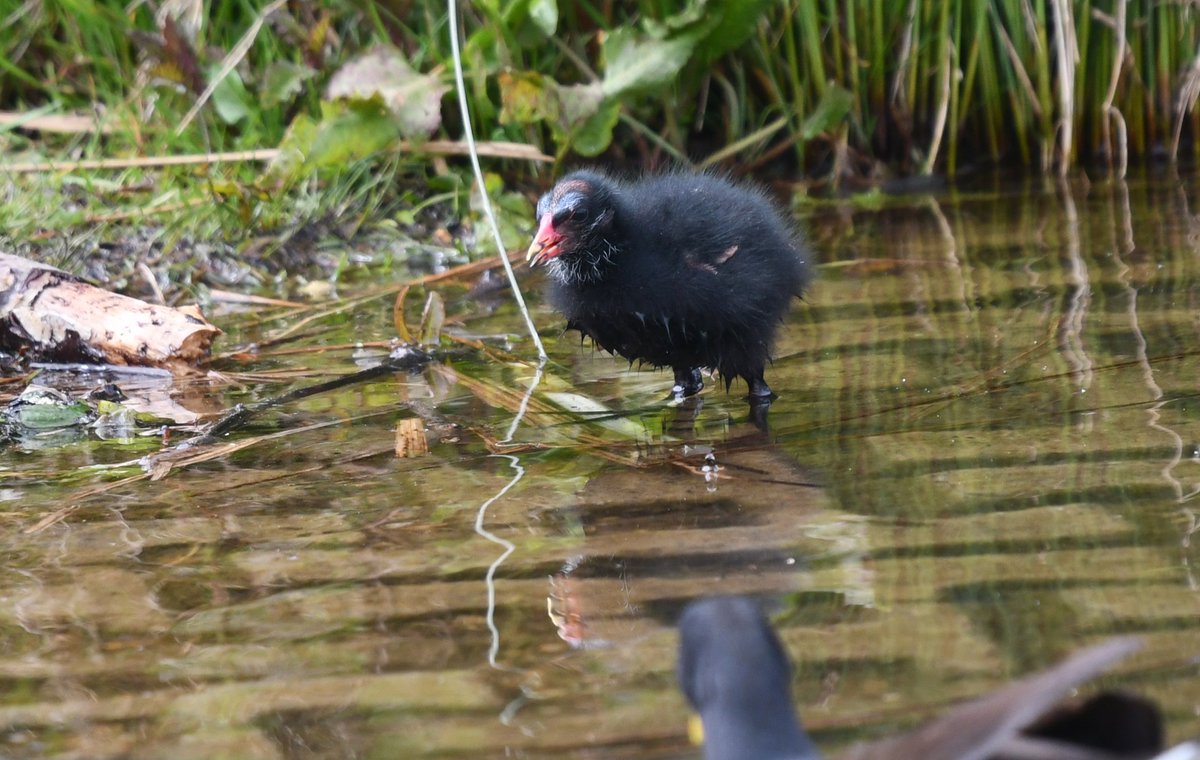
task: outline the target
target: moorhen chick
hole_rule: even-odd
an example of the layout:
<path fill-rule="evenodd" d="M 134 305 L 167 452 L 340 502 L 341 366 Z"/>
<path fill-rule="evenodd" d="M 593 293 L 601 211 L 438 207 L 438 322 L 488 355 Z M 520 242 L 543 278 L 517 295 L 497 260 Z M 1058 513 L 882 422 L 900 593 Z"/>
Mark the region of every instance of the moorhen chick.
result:
<path fill-rule="evenodd" d="M 920 729 L 895 737 L 853 747 L 841 755 L 841 760 L 991 760 L 1002 758 L 1091 760 L 1127 758 L 1148 758 L 1162 749 L 1162 714 L 1150 700 L 1116 692 L 1104 693 L 1061 715 L 1050 710 L 1078 685 L 1094 677 L 1140 647 L 1136 639 L 1118 638 L 1090 647 L 1059 664 L 957 708 Z M 789 659 L 757 603 L 745 597 L 715 597 L 692 602 L 681 615 L 678 678 L 688 701 L 701 717 L 707 760 L 818 760 L 821 756 L 798 722 L 791 698 Z"/>
<path fill-rule="evenodd" d="M 751 400 L 769 400 L 773 395 L 764 378 L 776 330 L 793 298 L 800 297 L 808 280 L 807 255 L 794 230 L 764 194 L 712 174 L 670 173 L 625 183 L 592 171 L 577 171 L 561 179 L 537 204 L 538 229 L 526 257 L 531 267 L 546 266 L 549 276 L 548 300 L 567 317 L 567 329 L 576 329 L 602 349 L 634 362 L 673 369 L 677 399 L 698 393 L 703 386 L 700 368 L 715 369 L 725 381 L 727 392 L 735 376 L 747 380 Z"/>
<path fill-rule="evenodd" d="M 680 644 L 677 667 L 679 683 L 689 703 L 701 717 L 706 757 L 710 760 L 732 760 L 736 758 L 757 758 L 761 760 L 819 760 L 819 753 L 800 725 L 791 698 L 791 663 L 757 603 L 746 597 L 715 597 L 690 603 L 679 619 Z"/>

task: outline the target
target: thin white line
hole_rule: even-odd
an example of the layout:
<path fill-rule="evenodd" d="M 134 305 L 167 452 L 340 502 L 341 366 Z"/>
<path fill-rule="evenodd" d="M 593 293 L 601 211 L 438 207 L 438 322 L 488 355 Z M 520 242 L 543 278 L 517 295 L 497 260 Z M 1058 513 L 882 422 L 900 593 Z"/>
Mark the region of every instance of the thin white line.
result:
<path fill-rule="evenodd" d="M 526 413 L 532 396 L 542 377 L 544 369 L 544 364 L 540 363 L 535 370 L 535 374 L 520 403 L 517 413 L 514 417 L 504 439 L 497 442 L 501 445 L 511 443 L 521 420 Z"/>
<path fill-rule="evenodd" d="M 487 592 L 487 604 L 486 621 L 492 637 L 492 641 L 488 655 L 488 662 L 494 668 L 507 670 L 497 664 L 496 658 L 500 647 L 500 634 L 494 620 L 496 603 L 495 574 L 498 568 L 516 548 L 514 544 L 488 531 L 484 526 L 486 511 L 491 505 L 503 496 L 524 476 L 525 470 L 520 464 L 518 457 L 511 455 L 500 454 L 492 456 L 508 459 L 511 467 L 517 471 L 513 478 L 494 495 L 482 504 L 477 514 L 474 529 L 476 533 L 484 538 L 505 548 L 505 550 L 489 567 L 485 580 Z"/>
<path fill-rule="evenodd" d="M 492 231 L 500 258 L 514 294 L 515 299 L 536 347 L 540 362 L 546 362 L 548 357 L 526 306 L 511 265 L 507 258 L 506 251 L 487 193 L 475 143 L 468 105 L 465 93 L 465 84 L 461 60 L 457 19 L 458 15 L 456 0 L 448 0 L 449 14 L 449 28 L 458 97 L 462 118 L 464 136 L 468 145 L 470 159 L 481 197 L 482 205 Z"/>

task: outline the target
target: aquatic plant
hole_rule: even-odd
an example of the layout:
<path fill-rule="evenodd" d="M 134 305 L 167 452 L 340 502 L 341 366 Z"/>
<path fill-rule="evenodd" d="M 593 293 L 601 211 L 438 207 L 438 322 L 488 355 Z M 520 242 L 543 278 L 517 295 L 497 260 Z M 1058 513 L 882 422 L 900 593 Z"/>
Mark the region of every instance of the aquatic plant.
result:
<path fill-rule="evenodd" d="M 1148 0 L 712 0 L 611 2 L 540 0 L 479 0 L 461 5 L 469 99 L 480 139 L 525 142 L 564 162 L 597 156 L 644 167 L 683 162 L 730 165 L 745 173 L 781 164 L 787 175 L 836 184 L 910 174 L 952 174 L 983 164 L 1009 164 L 1060 172 L 1085 164 L 1123 168 L 1131 156 L 1175 160 L 1193 154 L 1200 137 L 1194 106 L 1200 87 L 1200 11 L 1194 3 L 1153 3 Z M 366 219 L 396 212 L 386 201 L 395 176 L 431 175 L 429 160 L 411 155 L 412 141 L 461 135 L 448 92 L 450 54 L 446 6 L 439 0 L 360 4 L 342 0 L 213 5 L 209 12 L 199 0 L 126 6 L 116 1 L 42 0 L 1 13 L 7 32 L 0 41 L 0 109 L 11 112 L 0 129 L 0 147 L 10 159 L 148 157 L 280 147 L 285 154 L 265 173 L 253 162 L 205 175 L 204 201 L 181 202 L 185 215 L 201 216 L 227 231 L 287 225 L 314 218 Z M 388 50 L 409 84 L 390 83 L 391 93 L 344 81 L 346 73 L 380 49 Z M 60 198 L 43 210 L 35 192 L 22 192 L 20 208 L 0 210 L 0 217 L 63 224 Z M 194 170 L 157 171 L 156 180 L 173 176 L 155 201 L 196 182 Z M 507 178 L 538 169 L 524 160 L 498 164 Z M 122 166 L 117 185 L 135 184 L 143 173 Z M 74 177 L 90 191 L 105 190 L 86 172 Z M 420 89 L 419 108 L 404 100 Z"/>

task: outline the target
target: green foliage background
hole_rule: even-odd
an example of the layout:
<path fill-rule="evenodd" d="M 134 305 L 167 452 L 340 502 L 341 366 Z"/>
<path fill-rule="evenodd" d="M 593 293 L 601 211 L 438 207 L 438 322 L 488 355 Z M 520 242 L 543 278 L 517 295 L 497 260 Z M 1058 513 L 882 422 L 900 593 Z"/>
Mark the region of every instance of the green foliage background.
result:
<path fill-rule="evenodd" d="M 466 0 L 460 5 L 471 115 L 479 138 L 530 143 L 563 162 L 599 158 L 633 167 L 717 163 L 834 183 L 907 174 L 956 173 L 965 167 L 996 163 L 1063 171 L 1082 164 L 1122 165 L 1126 158 L 1191 156 L 1198 136 L 1194 106 L 1200 87 L 1200 28 L 1196 4 L 1135 0 L 633 0 Z M 264 3 L 186 0 L 133 4 L 109 0 L 3 0 L 0 4 L 0 109 L 20 114 L 95 113 L 108 132 L 59 135 L 0 127 L 0 148 L 9 160 L 160 155 L 284 146 L 305 158 L 264 183 L 255 165 L 241 168 L 216 190 L 241 198 L 241 224 L 262 213 L 245 182 L 266 193 L 316 177 L 364 177 L 378 170 L 376 157 L 401 140 L 462 136 L 453 89 L 441 89 L 440 125 L 428 136 L 403 129 L 369 96 L 331 104 L 325 87 L 354 58 L 384 45 L 439 89 L 452 86 L 446 5 L 430 0 L 371 2 L 291 0 L 263 20 Z M 216 86 L 195 119 L 177 134 L 184 115 L 213 82 Z M 537 167 L 516 161 L 494 164 L 507 178 L 521 177 Z M 393 170 L 422 173 L 419 163 L 391 160 Z M 375 160 L 371 172 L 355 163 Z"/>
<path fill-rule="evenodd" d="M 471 98 L 480 131 L 489 137 L 533 141 L 558 154 L 594 155 L 608 148 L 614 129 L 621 149 L 638 150 L 639 135 L 663 150 L 695 157 L 756 132 L 782 116 L 787 123 L 742 152 L 751 157 L 789 140 L 806 171 L 819 169 L 822 151 L 804 151 L 805 136 L 824 135 L 827 141 L 900 167 L 920 166 L 931 150 L 938 113 L 945 108 L 944 155 L 933 167 L 949 169 L 965 156 L 1034 164 L 1052 155 L 1057 121 L 1069 115 L 1078 147 L 1068 160 L 1110 152 L 1100 139 L 1115 62 L 1120 59 L 1111 106 L 1123 116 L 1133 154 L 1171 148 L 1176 128 L 1191 126 L 1197 49 L 1197 9 L 1188 3 L 1063 0 L 716 0 L 609 2 L 538 0 L 481 0 L 462 3 Z M 155 128 L 166 129 L 193 102 L 189 76 L 204 83 L 265 5 L 252 2 L 147 4 L 76 0 L 8 1 L 0 61 L 0 104 L 10 110 L 44 107 L 72 110 L 102 107 L 114 122 L 136 119 L 121 135 L 143 145 Z M 274 145 L 299 109 L 318 116 L 321 85 L 347 58 L 379 42 L 398 46 L 418 70 L 448 72 L 449 56 L 445 5 L 425 0 L 365 3 L 293 1 L 273 14 L 191 138 L 217 148 Z M 185 17 L 190 8 L 200 22 L 194 42 L 197 71 L 191 73 L 162 21 L 173 11 Z M 1073 60 L 1072 111 L 1064 114 L 1058 92 L 1063 86 L 1060 50 Z M 1125 50 L 1119 55 L 1117 21 L 1124 8 Z M 1070 17 L 1064 35 L 1058 34 L 1058 9 Z M 820 122 L 803 128 L 824 107 Z"/>

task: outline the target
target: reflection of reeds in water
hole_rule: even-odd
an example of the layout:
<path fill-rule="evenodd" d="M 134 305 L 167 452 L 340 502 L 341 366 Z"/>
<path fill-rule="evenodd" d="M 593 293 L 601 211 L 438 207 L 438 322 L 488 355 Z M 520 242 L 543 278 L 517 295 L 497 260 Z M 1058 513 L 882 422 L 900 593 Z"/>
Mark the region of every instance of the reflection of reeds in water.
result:
<path fill-rule="evenodd" d="M 1192 443 L 1200 438 L 1188 408 L 1195 393 L 1197 246 L 1188 188 L 1142 182 L 1089 185 L 1046 184 L 1040 191 L 1004 198 L 969 192 L 950 198 L 893 199 L 882 212 L 813 215 L 814 239 L 844 259 L 825 269 L 809 308 L 796 312 L 804 332 L 779 365 L 796 366 L 793 383 L 810 391 L 793 412 L 775 409 L 775 430 L 786 441 L 785 414 L 808 441 L 815 429 L 837 446 L 806 446 L 810 464 L 825 473 L 835 507 L 874 517 L 867 535 L 877 603 L 894 612 L 870 640 L 907 639 L 915 615 L 933 638 L 905 651 L 904 658 L 965 660 L 979 656 L 966 641 L 978 635 L 1024 669 L 1045 663 L 1047 651 L 1069 649 L 1066 642 L 1111 631 L 1138 631 L 1151 637 L 1152 647 L 1132 666 L 1147 689 L 1183 711 L 1200 686 L 1171 680 L 1179 645 L 1194 650 L 1196 591 L 1188 576 L 1190 501 L 1200 489 Z M 788 631 L 787 636 L 811 652 L 810 636 Z"/>
<path fill-rule="evenodd" d="M 674 614 L 688 599 L 708 593 L 749 593 L 774 601 L 784 642 L 796 661 L 799 705 L 823 746 L 919 722 L 954 699 L 974 696 L 1112 632 L 1137 632 L 1148 646 L 1112 679 L 1163 700 L 1176 735 L 1189 727 L 1200 684 L 1186 665 L 1197 647 L 1193 500 L 1199 486 L 1195 403 L 1198 249 L 1190 184 L 1034 185 L 1015 195 L 968 188 L 937 198 L 889 199 L 877 210 L 830 204 L 810 210 L 814 241 L 826 264 L 806 301 L 794 308 L 770 376 L 778 393 L 766 435 L 746 424 L 744 402 L 716 391 L 690 417 L 660 404 L 661 379 L 556 342 L 545 390 L 600 400 L 612 414 L 571 413 L 538 391 L 512 447 L 502 443 L 532 372 L 521 365 L 464 361 L 417 379 L 387 379 L 288 409 L 278 436 L 148 482 L 108 488 L 39 533 L 3 533 L 9 572 L 0 578 L 0 674 L 11 687 L 0 708 L 4 756 L 33 757 L 51 740 L 60 753 L 114 758 L 134 752 L 265 757 L 349 754 L 407 756 L 680 756 L 685 709 L 674 685 Z M 423 457 L 393 457 L 403 395 L 424 399 L 447 422 Z M 512 481 L 514 469 L 495 452 L 518 458 L 526 476 L 486 509 L 485 528 L 515 547 L 496 572 L 497 669 L 492 669 L 484 579 L 501 550 L 474 532 L 480 505 Z M 5 502 L 22 527 L 69 504 L 62 491 L 36 486 L 27 478 L 6 483 L 22 497 Z M 92 453 L 63 452 L 81 468 Z"/>
<path fill-rule="evenodd" d="M 705 479 L 702 464 L 692 469 L 671 464 L 640 470 L 616 470 L 592 479 L 574 502 L 555 516 L 580 537 L 575 551 L 551 578 L 548 595 L 551 618 L 563 639 L 578 647 L 620 647 L 630 640 L 624 629 L 649 613 L 668 623 L 683 601 L 705 591 L 782 595 L 796 593 L 834 595 L 848 604 L 870 606 L 872 583 L 862 567 L 863 529 L 854 517 L 829 511 L 822 489 L 810 476 L 779 452 L 758 445 L 741 448 L 732 440 L 730 450 L 717 456 L 722 477 L 714 482 Z M 822 569 L 819 582 L 814 580 L 817 565 Z"/>

